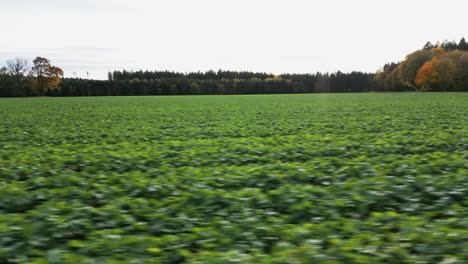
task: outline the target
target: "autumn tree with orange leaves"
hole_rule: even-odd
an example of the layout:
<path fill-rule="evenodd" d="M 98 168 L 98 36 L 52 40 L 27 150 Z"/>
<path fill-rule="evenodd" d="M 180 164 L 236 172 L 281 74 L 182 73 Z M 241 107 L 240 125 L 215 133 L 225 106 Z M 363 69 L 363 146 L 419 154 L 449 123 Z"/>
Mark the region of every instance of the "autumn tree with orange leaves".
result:
<path fill-rule="evenodd" d="M 377 72 L 374 80 L 380 91 L 409 91 L 413 90 L 426 91 L 466 91 L 468 87 L 468 51 L 459 48 L 465 46 L 463 38 L 459 45 L 452 45 L 453 47 L 447 50 L 445 47 L 451 47 L 449 42 L 446 44 L 433 46 L 428 44 L 422 49 L 409 54 L 404 61 L 398 63 L 386 64 L 382 69 Z"/>
<path fill-rule="evenodd" d="M 415 78 L 415 83 L 418 88 L 422 91 L 429 91 L 433 90 L 442 91 L 449 91 L 455 79 L 457 71 L 457 68 L 454 62 L 447 58 L 439 58 L 435 57 L 430 61 L 425 63 L 418 71 Z"/>
<path fill-rule="evenodd" d="M 58 67 L 51 65 L 49 60 L 45 58 L 41 57 L 37 57 L 33 62 L 33 66 L 30 74 L 33 79 L 31 83 L 32 89 L 36 94 L 41 95 L 45 95 L 49 91 L 54 90 L 58 90 L 61 79 L 64 75 L 63 70 Z"/>
<path fill-rule="evenodd" d="M 466 67 L 463 64 L 463 58 L 468 55 L 468 51 L 455 50 L 447 52 L 442 48 L 433 48 L 431 51 L 433 59 L 425 63 L 418 71 L 415 78 L 415 84 L 420 91 L 453 91 L 462 90 L 467 81 Z"/>

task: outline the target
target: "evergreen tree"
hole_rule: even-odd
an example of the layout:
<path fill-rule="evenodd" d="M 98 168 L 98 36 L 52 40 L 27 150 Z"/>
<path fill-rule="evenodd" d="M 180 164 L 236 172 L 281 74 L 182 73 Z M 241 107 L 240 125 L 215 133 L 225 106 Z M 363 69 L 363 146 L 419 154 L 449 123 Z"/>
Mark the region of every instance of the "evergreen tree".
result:
<path fill-rule="evenodd" d="M 458 45 L 458 48 L 459 50 L 468 51 L 468 44 L 465 39 L 464 36 L 460 41 Z"/>

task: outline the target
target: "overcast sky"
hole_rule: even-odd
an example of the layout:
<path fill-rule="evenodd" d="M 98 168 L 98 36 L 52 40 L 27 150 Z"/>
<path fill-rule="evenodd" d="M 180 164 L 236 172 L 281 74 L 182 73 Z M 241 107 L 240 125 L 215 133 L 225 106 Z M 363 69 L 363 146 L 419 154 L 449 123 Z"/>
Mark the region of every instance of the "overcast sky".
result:
<path fill-rule="evenodd" d="M 133 70 L 137 69 L 187 71 L 204 71 L 212 69 L 243 70 L 277 73 L 303 73 L 359 70 L 373 72 L 387 62 L 398 61 L 410 52 L 420 48 L 427 41 L 459 40 L 463 36 L 468 37 L 468 0 L 286 0 L 280 1 L 268 0 L 77 0 L 0 0 L 1 35 L 0 40 L 0 65 L 4 64 L 5 60 L 19 56 L 31 59 L 36 56 L 48 57 L 55 65 L 63 68 L 67 76 L 79 76 L 100 79 L 106 78 L 108 71 L 123 69 Z"/>

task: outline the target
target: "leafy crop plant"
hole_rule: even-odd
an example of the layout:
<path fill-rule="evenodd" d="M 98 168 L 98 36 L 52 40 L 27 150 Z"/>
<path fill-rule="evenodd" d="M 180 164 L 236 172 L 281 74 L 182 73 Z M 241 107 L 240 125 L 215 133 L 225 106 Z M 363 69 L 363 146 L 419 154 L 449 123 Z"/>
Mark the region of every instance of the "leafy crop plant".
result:
<path fill-rule="evenodd" d="M 377 93 L 373 94 L 332 94 L 233 96 L 44 98 L 0 99 L 0 263 L 58 264 L 145 263 L 295 263 L 438 263 L 443 264 L 468 263 L 468 208 L 467 121 L 468 93 Z"/>

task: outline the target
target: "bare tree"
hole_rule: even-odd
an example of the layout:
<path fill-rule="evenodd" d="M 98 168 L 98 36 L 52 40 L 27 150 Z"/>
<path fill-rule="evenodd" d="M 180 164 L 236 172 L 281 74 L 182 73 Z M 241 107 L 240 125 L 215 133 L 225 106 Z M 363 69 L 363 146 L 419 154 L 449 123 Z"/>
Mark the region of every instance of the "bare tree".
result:
<path fill-rule="evenodd" d="M 29 67 L 28 61 L 26 59 L 20 58 L 16 58 L 12 60 L 7 60 L 7 69 L 8 73 L 14 77 L 15 81 L 15 86 L 14 88 L 16 97 L 17 96 L 23 96 L 24 94 L 24 86 L 25 77 L 27 74 Z"/>

